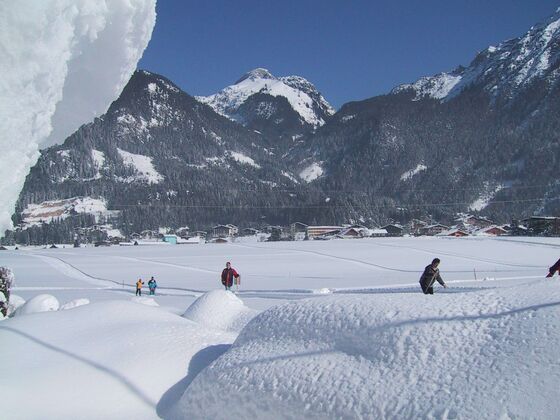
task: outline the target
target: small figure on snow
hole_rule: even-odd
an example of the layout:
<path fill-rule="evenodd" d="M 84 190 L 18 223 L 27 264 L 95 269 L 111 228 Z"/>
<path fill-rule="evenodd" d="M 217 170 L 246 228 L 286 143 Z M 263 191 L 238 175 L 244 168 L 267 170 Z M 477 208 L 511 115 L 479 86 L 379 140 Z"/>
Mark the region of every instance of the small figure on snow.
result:
<path fill-rule="evenodd" d="M 149 291 L 149 295 L 155 295 L 155 291 L 157 287 L 157 283 L 153 276 L 152 276 L 150 280 L 148 282 Z"/>
<path fill-rule="evenodd" d="M 448 287 L 442 279 L 440 275 L 438 267 L 440 263 L 440 258 L 435 258 L 430 265 L 426 267 L 419 281 L 424 294 L 434 294 L 433 287 L 435 281 L 438 281 L 444 288 Z"/>
<path fill-rule="evenodd" d="M 144 283 L 141 278 L 136 282 L 136 296 L 141 296 L 142 292 L 142 287 L 144 284 Z"/>
<path fill-rule="evenodd" d="M 9 268 L 5 267 L 0 267 L 0 313 L 4 316 L 8 316 L 8 311 L 10 294 L 10 290 L 12 286 L 14 281 L 14 277 L 13 273 Z"/>
<path fill-rule="evenodd" d="M 558 270 L 560 274 L 560 258 L 554 265 L 549 268 L 549 272 L 546 277 L 553 277 L 554 273 Z"/>
<path fill-rule="evenodd" d="M 231 263 L 227 261 L 226 265 L 226 269 L 225 267 L 223 271 L 222 270 L 221 281 L 225 288 L 225 290 L 230 290 L 233 284 L 235 278 L 235 284 L 238 286 L 240 283 L 240 276 L 236 271 L 236 270 L 231 267 Z"/>

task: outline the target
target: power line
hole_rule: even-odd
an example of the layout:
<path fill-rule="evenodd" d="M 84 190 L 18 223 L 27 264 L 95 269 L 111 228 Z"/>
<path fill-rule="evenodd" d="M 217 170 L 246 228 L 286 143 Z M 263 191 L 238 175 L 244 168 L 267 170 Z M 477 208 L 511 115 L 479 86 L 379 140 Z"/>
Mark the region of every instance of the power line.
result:
<path fill-rule="evenodd" d="M 270 209 L 330 209 L 354 207 L 389 208 L 404 208 L 427 207 L 457 206 L 472 205 L 472 202 L 452 202 L 450 203 L 419 203 L 413 204 L 409 203 L 405 204 L 379 205 L 374 204 L 362 205 L 358 204 L 332 205 L 291 206 L 262 206 L 240 205 L 186 205 L 164 204 L 140 204 L 115 204 L 111 206 L 112 208 L 125 207 L 167 208 L 220 209 L 261 209 L 263 210 Z M 539 198 L 537 199 L 509 200 L 496 200 L 487 202 L 486 206 L 493 204 L 512 204 L 517 203 L 540 202 L 545 198 Z M 553 198 L 546 198 L 547 201 L 559 200 L 560 196 Z"/>

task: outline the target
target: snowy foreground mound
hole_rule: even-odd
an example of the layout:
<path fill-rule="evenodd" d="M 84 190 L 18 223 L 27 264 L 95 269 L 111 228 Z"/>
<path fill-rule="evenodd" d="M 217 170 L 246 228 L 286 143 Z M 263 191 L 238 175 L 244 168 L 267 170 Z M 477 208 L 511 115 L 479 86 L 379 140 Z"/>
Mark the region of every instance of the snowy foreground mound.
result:
<path fill-rule="evenodd" d="M 182 316 L 209 328 L 214 329 L 236 332 L 240 332 L 243 328 L 254 316 L 258 314 L 258 311 L 248 308 L 235 294 L 221 290 L 214 290 L 203 295 L 192 304 Z"/>
<path fill-rule="evenodd" d="M 342 297 L 332 296 L 293 302 L 265 311 L 250 322 L 229 350 L 198 375 L 184 394 L 177 407 L 177 418 L 207 419 L 260 418 L 557 418 L 560 402 L 557 396 L 560 379 L 559 351 L 560 345 L 560 283 L 542 280 L 523 286 L 462 293 L 441 293 L 431 297 L 418 294 L 396 294 Z"/>
<path fill-rule="evenodd" d="M 220 328 L 210 328 L 159 308 L 132 301 L 112 301 L 82 305 L 84 301 L 74 301 L 74 308 L 68 310 L 31 313 L 0 322 L 0 360 L 4 360 L 0 390 L 2 404 L 0 417 L 14 419 L 73 419 L 150 419 L 159 417 L 170 418 L 173 407 L 198 373 L 229 348 L 237 335 Z M 190 313 L 213 313 L 236 316 L 233 312 L 223 312 L 224 308 L 232 307 L 230 294 L 236 301 L 236 313 L 243 315 L 239 319 L 246 323 L 246 314 L 250 312 L 233 294 L 219 291 L 203 295 Z M 42 309 L 53 300 L 42 295 L 30 300 L 34 309 Z"/>

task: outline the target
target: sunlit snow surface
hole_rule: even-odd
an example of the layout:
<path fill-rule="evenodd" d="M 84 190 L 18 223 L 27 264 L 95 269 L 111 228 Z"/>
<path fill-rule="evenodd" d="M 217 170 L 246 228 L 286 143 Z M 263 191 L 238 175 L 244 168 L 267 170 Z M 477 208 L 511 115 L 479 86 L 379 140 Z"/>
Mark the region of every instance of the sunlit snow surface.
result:
<path fill-rule="evenodd" d="M 0 99 L 0 147 L 2 159 L 0 165 L 0 233 L 12 225 L 10 219 L 17 198 L 30 167 L 37 161 L 39 148 L 62 142 L 81 125 L 106 111 L 110 103 L 118 96 L 134 70 L 150 38 L 155 22 L 155 0 L 19 0 L 0 2 Z"/>
<path fill-rule="evenodd" d="M 5 418 L 256 418 L 445 418 L 555 418 L 560 406 L 556 397 L 560 373 L 557 354 L 560 343 L 560 279 L 544 279 L 547 269 L 560 255 L 560 239 L 556 238 L 398 238 L 260 243 L 254 239 L 221 245 L 148 245 L 102 248 L 71 248 L 0 251 L 3 264 L 12 268 L 17 278 L 13 293 L 30 302 L 37 296 L 42 310 L 49 294 L 57 298 L 61 309 L 23 314 L 0 322 L 0 359 L 10 361 L 3 368 L 0 393 L 4 398 L 2 408 Z M 441 258 L 442 275 L 450 289 L 437 288 L 434 296 L 421 295 L 418 283 L 420 272 L 435 255 Z M 238 295 L 221 290 L 220 272 L 228 260 L 242 276 Z M 135 298 L 132 285 L 139 276 L 146 279 L 153 275 L 158 281 L 157 295 Z"/>

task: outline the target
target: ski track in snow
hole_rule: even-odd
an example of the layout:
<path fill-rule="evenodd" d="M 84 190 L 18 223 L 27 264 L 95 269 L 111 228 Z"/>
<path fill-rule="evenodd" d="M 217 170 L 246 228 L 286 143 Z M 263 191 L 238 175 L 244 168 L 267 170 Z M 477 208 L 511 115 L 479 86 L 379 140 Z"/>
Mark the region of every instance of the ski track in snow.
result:
<path fill-rule="evenodd" d="M 471 261 L 475 261 L 489 263 L 518 268 L 515 270 L 507 270 L 519 272 L 519 268 L 526 268 L 529 272 L 536 268 L 543 269 L 543 266 L 521 265 L 483 258 L 475 257 L 454 253 L 447 251 L 424 249 L 408 246 L 394 245 L 374 243 L 374 246 L 402 249 L 410 249 L 415 251 L 432 255 L 437 254 L 451 256 Z M 400 269 L 364 261 L 352 258 L 338 256 L 321 252 L 288 248 L 282 248 L 282 250 L 287 250 L 299 253 L 311 254 L 326 258 L 345 261 L 369 267 L 373 267 L 395 272 L 412 273 L 422 274 L 420 270 L 412 270 Z M 473 272 L 470 270 L 445 270 L 449 273 L 468 273 Z M 235 244 L 235 246 L 241 247 L 258 248 L 248 245 Z M 493 271 L 496 272 L 508 272 L 504 270 Z"/>
<path fill-rule="evenodd" d="M 276 299 L 290 300 L 295 299 L 324 297 L 333 294 L 383 294 L 418 293 L 418 283 L 413 283 L 394 285 L 395 284 L 342 288 L 329 288 L 323 291 L 315 289 L 286 289 L 270 290 L 248 289 L 237 292 L 238 295 L 247 298 Z M 30 253 L 28 254 L 41 259 L 66 276 L 76 279 L 103 286 L 95 288 L 122 293 L 122 286 L 134 289 L 134 284 L 96 277 L 76 267 L 62 258 Z M 468 260 L 502 265 L 518 268 L 514 270 L 495 270 L 491 273 L 504 273 L 514 271 L 534 271 L 534 268 L 542 269 L 544 267 L 514 264 L 501 261 L 470 256 L 453 252 L 399 245 L 383 244 L 375 242 L 373 246 L 411 250 L 432 255 L 436 254 L 445 255 Z M 471 279 L 464 279 L 450 280 L 445 282 L 453 288 L 438 290 L 438 293 L 465 293 L 477 290 L 495 288 L 490 283 L 495 282 L 516 280 L 525 281 L 542 278 L 542 276 L 519 276 L 494 278 L 475 281 Z M 397 272 L 421 274 L 420 270 L 412 270 L 400 269 L 364 261 L 358 259 L 338 256 L 322 252 L 282 247 L 281 251 L 288 252 L 280 255 L 286 255 L 302 253 L 315 255 L 324 258 L 360 265 L 375 270 L 379 269 Z M 182 269 L 183 270 L 214 274 L 219 274 L 219 271 L 145 258 L 118 256 L 112 256 L 115 258 Z M 206 290 L 193 289 L 177 287 L 158 287 L 158 296 L 169 296 L 184 295 L 196 297 L 204 294 Z M 29 288 L 16 288 L 13 290 L 81 290 L 79 288 L 31 287 Z M 245 244 L 231 244 L 237 248 L 260 249 L 259 247 Z M 507 241 L 511 243 L 520 242 L 521 244 L 544 245 L 540 242 L 520 241 Z M 449 273 L 473 273 L 469 270 L 445 270 Z M 481 283 L 479 285 L 455 286 L 461 283 Z M 326 278 L 323 276 L 300 276 L 297 278 Z M 554 244 L 543 244 L 547 246 L 559 247 Z M 279 278 L 284 276 L 275 276 Z"/>

